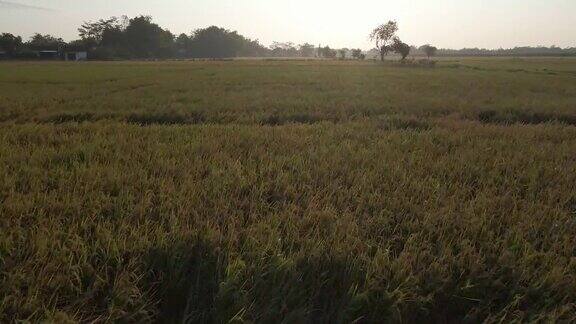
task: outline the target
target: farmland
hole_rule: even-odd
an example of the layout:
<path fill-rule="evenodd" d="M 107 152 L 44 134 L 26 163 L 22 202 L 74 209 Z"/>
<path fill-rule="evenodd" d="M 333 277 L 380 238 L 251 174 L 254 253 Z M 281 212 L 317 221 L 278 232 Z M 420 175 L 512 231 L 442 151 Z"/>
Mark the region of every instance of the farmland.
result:
<path fill-rule="evenodd" d="M 160 321 L 167 322 L 445 322 L 576 321 L 576 58 L 454 58 L 440 60 L 434 68 L 365 61 L 273 61 L 269 60 L 63 63 L 23 62 L 0 63 L 0 322 L 19 320 L 122 322 Z"/>

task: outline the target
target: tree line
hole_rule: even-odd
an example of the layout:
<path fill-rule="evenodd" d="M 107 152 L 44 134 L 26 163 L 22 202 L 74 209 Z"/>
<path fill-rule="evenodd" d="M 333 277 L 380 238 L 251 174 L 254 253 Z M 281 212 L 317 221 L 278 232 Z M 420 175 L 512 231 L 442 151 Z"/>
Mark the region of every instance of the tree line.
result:
<path fill-rule="evenodd" d="M 427 44 L 419 47 L 411 46 L 403 42 L 396 34 L 399 28 L 397 22 L 390 21 L 385 24 L 376 27 L 368 37 L 375 42 L 376 48 L 368 52 L 369 55 L 379 55 L 382 61 L 390 53 L 394 53 L 400 56 L 401 60 L 405 60 L 408 55 L 419 56 L 425 56 L 429 59 L 433 56 L 442 56 L 446 57 L 453 56 L 546 56 L 576 56 L 576 47 L 562 49 L 556 46 L 546 47 L 541 46 L 535 47 L 517 47 L 510 49 L 498 49 L 494 50 L 473 48 L 456 50 L 448 49 L 438 49 L 437 47 Z"/>
<path fill-rule="evenodd" d="M 506 49 L 501 48 L 499 49 L 466 48 L 457 50 L 451 49 L 439 49 L 437 55 L 446 57 L 455 56 L 509 56 L 553 56 L 557 57 L 568 56 L 576 56 L 576 47 L 565 48 L 561 48 L 557 46 L 546 47 L 544 46 L 538 46 L 536 47 L 517 47 Z"/>
<path fill-rule="evenodd" d="M 0 52 L 9 57 L 16 58 L 33 58 L 38 51 L 88 51 L 90 59 L 157 59 L 180 58 L 220 58 L 243 57 L 312 57 L 337 58 L 338 51 L 327 46 L 317 46 L 307 43 L 297 45 L 289 42 L 285 43 L 275 42 L 269 47 L 262 45 L 258 40 L 250 39 L 234 31 L 215 26 L 197 29 L 189 34 L 176 35 L 154 23 L 151 16 L 139 16 L 132 18 L 124 16 L 83 23 L 78 29 L 79 39 L 67 43 L 60 38 L 49 35 L 36 34 L 24 43 L 21 37 L 6 33 L 0 34 Z M 345 57 L 363 59 L 362 49 L 345 49 Z"/>
<path fill-rule="evenodd" d="M 157 59 L 180 58 L 219 58 L 242 57 L 317 57 L 333 59 L 364 59 L 368 57 L 378 56 L 382 60 L 391 53 L 396 53 L 403 61 L 408 55 L 419 56 L 482 56 L 576 56 L 576 48 L 542 47 L 519 47 L 512 49 L 487 50 L 483 49 L 463 49 L 459 50 L 439 49 L 431 45 L 425 45 L 418 48 L 407 44 L 397 36 L 398 25 L 394 20 L 379 26 L 373 30 L 369 37 L 376 45 L 375 49 L 365 52 L 360 49 L 333 49 L 328 46 L 314 45 L 307 43 L 297 45 L 290 42 L 275 42 L 269 47 L 262 45 L 258 40 L 250 39 L 234 31 L 215 26 L 197 29 L 189 34 L 176 35 L 154 23 L 150 16 L 139 16 L 131 18 L 124 16 L 83 23 L 78 29 L 79 39 L 69 42 L 51 35 L 34 34 L 28 41 L 9 33 L 0 33 L 0 56 L 11 58 L 36 58 L 39 51 L 87 51 L 90 59 Z"/>

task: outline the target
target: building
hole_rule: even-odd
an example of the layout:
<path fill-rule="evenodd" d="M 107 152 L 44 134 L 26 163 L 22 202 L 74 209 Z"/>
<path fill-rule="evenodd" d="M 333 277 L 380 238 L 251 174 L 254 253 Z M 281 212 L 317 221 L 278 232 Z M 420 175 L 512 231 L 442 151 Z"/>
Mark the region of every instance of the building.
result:
<path fill-rule="evenodd" d="M 88 56 L 86 51 L 66 51 L 64 54 L 64 59 L 67 61 L 83 61 L 87 60 Z"/>
<path fill-rule="evenodd" d="M 51 60 L 55 60 L 60 58 L 59 51 L 55 50 L 41 50 L 36 52 L 39 59 Z"/>

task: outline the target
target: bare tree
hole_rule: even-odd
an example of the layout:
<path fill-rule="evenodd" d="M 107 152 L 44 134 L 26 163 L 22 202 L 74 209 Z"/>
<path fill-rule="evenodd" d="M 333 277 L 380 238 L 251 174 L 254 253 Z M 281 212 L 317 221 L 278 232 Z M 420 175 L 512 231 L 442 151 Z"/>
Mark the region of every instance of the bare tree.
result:
<path fill-rule="evenodd" d="M 382 61 L 384 61 L 384 57 L 392 50 L 393 40 L 395 35 L 398 30 L 398 26 L 397 22 L 393 21 L 389 21 L 388 23 L 381 25 L 374 29 L 370 35 L 370 40 L 376 42 L 376 47 L 379 49 Z"/>

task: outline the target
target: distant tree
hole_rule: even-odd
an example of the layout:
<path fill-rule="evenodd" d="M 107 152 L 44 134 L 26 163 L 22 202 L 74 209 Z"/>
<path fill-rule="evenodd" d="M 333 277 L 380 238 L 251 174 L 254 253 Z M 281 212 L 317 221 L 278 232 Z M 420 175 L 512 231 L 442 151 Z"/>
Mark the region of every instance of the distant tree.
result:
<path fill-rule="evenodd" d="M 102 39 L 99 45 L 110 48 L 126 48 L 129 46 L 126 42 L 125 31 L 119 27 L 105 29 L 102 35 Z"/>
<path fill-rule="evenodd" d="M 131 53 L 132 57 L 139 58 L 145 58 L 168 57 L 173 53 L 173 34 L 152 22 L 152 18 L 149 16 L 139 16 L 129 20 L 129 23 L 124 32 L 124 39 L 128 48 Z"/>
<path fill-rule="evenodd" d="M 123 30 L 122 25 L 120 19 L 117 17 L 113 17 L 106 19 L 101 19 L 95 22 L 84 22 L 78 30 L 80 38 L 86 41 L 91 41 L 97 45 L 101 43 L 107 31 L 112 30 Z"/>
<path fill-rule="evenodd" d="M 26 44 L 30 49 L 35 50 L 59 50 L 65 43 L 62 38 L 58 38 L 50 35 L 43 35 L 36 32 Z"/>
<path fill-rule="evenodd" d="M 398 30 L 398 26 L 397 22 L 393 21 L 389 21 L 388 23 L 381 25 L 374 29 L 370 35 L 370 40 L 375 41 L 376 45 L 380 52 L 381 60 L 384 61 L 384 57 L 392 50 L 393 40 L 395 35 Z"/>
<path fill-rule="evenodd" d="M 261 45 L 258 40 L 253 40 L 240 35 L 235 31 L 228 30 L 215 26 L 195 30 L 189 37 L 185 34 L 181 34 L 174 40 L 174 46 L 177 56 L 182 57 L 209 58 L 221 58 L 236 57 L 240 56 L 245 57 L 265 57 L 270 55 L 270 50 Z"/>
<path fill-rule="evenodd" d="M 363 60 L 365 57 L 365 53 L 364 55 L 361 49 L 353 49 L 352 52 L 352 57 L 359 60 Z"/>
<path fill-rule="evenodd" d="M 236 56 L 247 57 L 264 57 L 269 56 L 270 52 L 268 48 L 264 47 L 258 40 L 253 40 L 245 37 L 236 33 L 234 34 L 237 39 L 237 41 L 240 45 L 239 49 Z"/>
<path fill-rule="evenodd" d="M 333 49 L 328 49 L 330 50 L 325 51 L 325 54 L 327 58 L 331 58 L 332 59 L 336 58 L 337 54 L 337 51 Z"/>
<path fill-rule="evenodd" d="M 187 34 L 181 33 L 175 40 L 175 44 L 176 54 L 181 57 L 186 57 L 190 56 L 191 52 L 191 47 L 192 39 L 186 35 Z"/>
<path fill-rule="evenodd" d="M 392 46 L 391 47 L 394 52 L 402 56 L 402 60 L 405 60 L 408 55 L 410 54 L 411 48 L 409 45 L 401 41 L 398 37 L 394 37 Z"/>
<path fill-rule="evenodd" d="M 22 38 L 19 36 L 14 36 L 13 34 L 7 33 L 2 33 L 0 36 L 0 50 L 4 50 L 9 56 L 13 56 L 16 52 L 18 48 L 22 46 Z"/>
<path fill-rule="evenodd" d="M 328 46 L 321 48 L 319 48 L 319 56 L 322 57 L 326 58 L 330 58 L 332 59 L 336 57 L 337 53 L 337 51 L 332 49 Z"/>
<path fill-rule="evenodd" d="M 236 57 L 242 48 L 242 40 L 241 36 L 234 32 L 215 26 L 196 30 L 192 36 L 192 53 L 193 57 L 206 58 L 221 58 Z"/>
<path fill-rule="evenodd" d="M 307 43 L 300 45 L 298 50 L 301 57 L 313 57 L 315 48 L 314 45 Z"/>
<path fill-rule="evenodd" d="M 428 44 L 427 44 L 420 47 L 419 50 L 425 53 L 429 59 L 434 56 L 435 56 L 438 50 L 437 48 Z"/>
<path fill-rule="evenodd" d="M 79 40 L 74 40 L 67 43 L 66 45 L 66 49 L 68 50 L 85 51 L 87 50 L 85 41 L 81 39 L 77 39 Z"/>
<path fill-rule="evenodd" d="M 84 47 L 88 52 L 88 56 L 93 59 L 105 60 L 115 58 L 120 58 L 127 59 L 133 57 L 127 44 L 124 31 L 122 26 L 118 25 L 113 27 L 107 28 L 102 31 L 102 35 L 99 37 L 100 41 L 95 38 L 87 37 L 89 38 L 83 38 Z"/>
<path fill-rule="evenodd" d="M 346 57 L 347 50 L 345 49 L 342 49 L 338 50 L 338 55 L 340 59 L 345 59 Z"/>
<path fill-rule="evenodd" d="M 294 44 L 295 43 L 289 42 L 273 42 L 273 43 L 270 47 L 273 56 L 278 57 L 294 57 L 299 56 L 299 51 Z"/>

